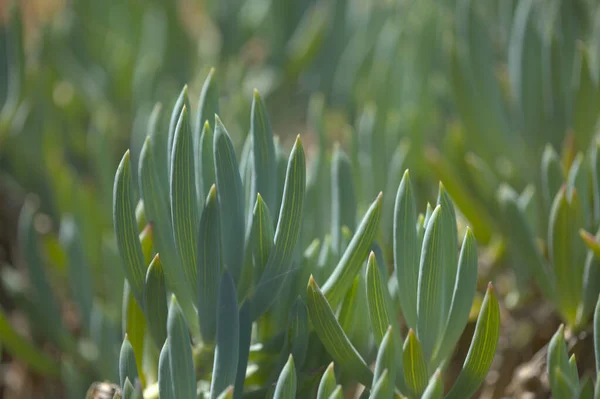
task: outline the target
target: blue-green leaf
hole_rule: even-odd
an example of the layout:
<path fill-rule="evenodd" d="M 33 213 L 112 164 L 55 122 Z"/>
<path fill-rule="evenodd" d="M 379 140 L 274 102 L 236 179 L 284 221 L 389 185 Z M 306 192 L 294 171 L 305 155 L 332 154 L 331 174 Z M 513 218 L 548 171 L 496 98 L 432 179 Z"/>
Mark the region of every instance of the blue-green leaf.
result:
<path fill-rule="evenodd" d="M 369 397 L 371 399 L 384 399 L 393 397 L 393 392 L 394 388 L 392 384 L 390 383 L 389 378 L 389 373 L 386 368 L 381 375 L 380 379 L 377 382 L 373 387 L 371 393 Z"/>
<path fill-rule="evenodd" d="M 346 226 L 353 232 L 356 228 L 357 201 L 353 183 L 352 166 L 348 157 L 338 145 L 334 149 L 331 168 L 331 198 L 332 202 L 331 221 L 331 228 L 332 246 L 335 253 L 340 255 L 343 250 L 341 247 L 342 241 L 342 227 Z"/>
<path fill-rule="evenodd" d="M 119 362 L 119 366 L 120 386 L 124 387 L 126 377 L 130 379 L 129 380 L 134 382 L 138 379 L 138 375 L 135 356 L 134 353 L 133 348 L 127 336 L 126 335 L 122 344 L 120 353 Z"/>
<path fill-rule="evenodd" d="M 551 207 L 553 200 L 563 184 L 565 179 L 563 169 L 560 162 L 560 158 L 551 145 L 547 145 L 544 150 L 542 157 L 542 192 L 544 201 L 548 210 Z"/>
<path fill-rule="evenodd" d="M 477 279 L 477 270 L 478 262 L 476 241 L 471 229 L 467 227 L 460 255 L 456 281 L 450 309 L 444 328 L 443 338 L 439 342 L 435 349 L 429 364 L 430 367 L 438 367 L 453 351 L 467 323 L 475 295 Z"/>
<path fill-rule="evenodd" d="M 417 321 L 417 297 L 419 266 L 419 245 L 416 228 L 417 221 L 415 201 L 408 169 L 404 174 L 397 193 L 394 212 L 394 263 L 398 285 L 398 293 L 403 315 L 409 328 L 416 329 Z"/>
<path fill-rule="evenodd" d="M 378 266 L 376 262 L 374 253 L 372 251 L 367 262 L 366 283 L 366 292 L 369 311 L 369 315 L 375 340 L 378 345 L 382 340 L 390 324 L 389 303 L 388 305 L 384 290 L 387 290 L 387 285 L 385 285 L 380 274 Z"/>
<path fill-rule="evenodd" d="M 173 380 L 171 375 L 170 362 L 170 356 L 169 343 L 170 342 L 166 341 L 163 346 L 159 357 L 158 372 L 158 381 L 159 399 L 174 399 L 177 397 L 174 395 L 173 384 Z"/>
<path fill-rule="evenodd" d="M 443 383 L 440 370 L 437 370 L 429 381 L 427 387 L 423 393 L 420 399 L 442 399 L 444 391 Z"/>
<path fill-rule="evenodd" d="M 417 336 L 422 345 L 425 358 L 429 359 L 442 332 L 441 330 L 444 322 L 442 305 L 443 285 L 443 248 L 444 232 L 442 227 L 443 221 L 443 215 L 441 211 L 441 205 L 437 205 L 427 223 L 421 255 L 418 284 L 417 317 Z"/>
<path fill-rule="evenodd" d="M 157 254 L 152 261 L 147 271 L 144 295 L 144 308 L 150 334 L 157 348 L 161 348 L 167 336 L 167 330 L 166 330 L 168 311 L 166 299 L 167 299 L 167 294 L 163 269 L 161 261 L 158 254 Z"/>
<path fill-rule="evenodd" d="M 257 90 L 254 90 L 254 94 L 251 112 L 251 134 L 253 138 L 253 156 L 254 168 L 252 188 L 256 193 L 260 193 L 266 203 L 268 208 L 273 209 L 276 205 L 276 191 L 277 187 L 276 180 L 277 174 L 276 165 L 275 150 L 270 120 L 264 104 Z M 252 194 L 251 199 L 257 196 Z"/>
<path fill-rule="evenodd" d="M 175 135 L 171 155 L 170 182 L 170 197 L 173 234 L 187 283 L 191 288 L 191 292 L 197 293 L 197 252 L 198 224 L 199 220 L 193 163 L 193 145 L 188 116 L 188 109 L 184 106 L 175 129 Z"/>
<path fill-rule="evenodd" d="M 403 347 L 403 362 L 405 383 L 412 396 L 419 397 L 427 387 L 428 383 L 427 363 L 426 363 L 420 343 L 412 329 L 410 329 Z"/>
<path fill-rule="evenodd" d="M 307 289 L 307 304 L 310 318 L 317 334 L 325 347 L 334 360 L 349 373 L 357 378 L 359 382 L 366 386 L 371 384 L 373 375 L 363 359 L 352 344 L 337 321 L 328 301 L 314 280 L 311 275 Z"/>
<path fill-rule="evenodd" d="M 485 295 L 477 321 L 474 334 L 463 367 L 452 388 L 446 396 L 446 399 L 459 399 L 471 397 L 479 387 L 485 378 L 493 360 L 495 353 L 499 335 L 500 323 L 500 314 L 498 301 L 494 292 L 493 288 L 490 284 Z"/>
<path fill-rule="evenodd" d="M 389 371 L 388 378 L 391 385 L 395 386 L 396 366 L 396 350 L 393 331 L 391 326 L 388 327 L 385 335 L 379 345 L 373 376 L 373 387 L 382 377 L 385 370 Z"/>
<path fill-rule="evenodd" d="M 227 269 L 225 270 L 220 282 L 217 323 L 215 357 L 214 355 L 213 374 L 211 384 L 211 399 L 215 398 L 225 389 L 229 386 L 235 384 L 239 358 L 239 337 L 240 333 L 239 316 L 235 284 Z"/>
<path fill-rule="evenodd" d="M 212 185 L 216 183 L 215 171 L 214 154 L 213 150 L 214 144 L 214 137 L 213 130 L 209 122 L 207 120 L 204 124 L 199 141 L 199 151 L 200 163 L 196 170 L 196 179 L 201 178 L 202 193 L 208 193 Z"/>
<path fill-rule="evenodd" d="M 175 296 L 172 296 L 167 323 L 169 365 L 170 375 L 174 397 L 178 399 L 196 399 L 196 383 L 190 338 L 189 333 L 180 308 Z"/>
<path fill-rule="evenodd" d="M 130 156 L 128 150 L 124 156 L 117 170 L 114 183 L 113 202 L 113 223 L 118 247 L 123 263 L 125 274 L 132 290 L 132 293 L 139 304 L 143 303 L 142 299 L 145 273 L 146 269 L 144 263 L 143 255 L 138 235 L 136 220 L 135 219 L 133 195 L 131 185 L 131 179 Z"/>
<path fill-rule="evenodd" d="M 440 181 L 437 204 L 441 206 L 441 225 L 443 241 L 441 243 L 443 249 L 442 260 L 442 273 L 443 277 L 442 298 L 442 317 L 447 318 L 452 301 L 457 276 L 458 260 L 458 242 L 456 222 L 456 216 L 453 203 L 449 195 Z"/>
<path fill-rule="evenodd" d="M 374 202 L 370 206 L 346 250 L 332 273 L 323 285 L 323 291 L 332 307 L 337 307 L 342 300 L 346 292 L 351 286 L 356 274 L 362 265 L 367 256 L 372 243 L 378 229 L 381 212 L 381 204 L 382 194 L 380 193 Z"/>
<path fill-rule="evenodd" d="M 296 396 L 296 387 L 297 383 L 296 370 L 294 362 L 293 355 L 290 354 L 287 362 L 281 372 L 279 378 L 277 382 L 273 399 L 294 399 Z"/>
<path fill-rule="evenodd" d="M 197 306 L 199 323 L 203 342 L 210 344 L 214 342 L 215 338 L 217 321 L 217 310 L 216 306 L 218 299 L 218 290 L 221 273 L 221 249 L 220 222 L 219 207 L 217 201 L 216 185 L 213 185 L 209 192 L 201 215 L 198 240 L 198 299 Z"/>
<path fill-rule="evenodd" d="M 253 211 L 252 229 L 251 234 L 253 253 L 254 265 L 255 269 L 254 271 L 255 281 L 258 282 L 263 273 L 271 252 L 273 246 L 274 234 L 273 224 L 269 210 L 262 197 L 259 193 Z"/>
<path fill-rule="evenodd" d="M 172 152 L 173 144 L 175 140 L 176 131 L 176 127 L 179 121 L 182 111 L 184 107 L 190 110 L 188 94 L 188 88 L 185 84 L 174 105 L 169 123 L 168 135 L 167 148 L 166 147 L 167 155 L 167 163 L 169 175 L 171 172 L 172 162 L 171 158 L 172 156 Z"/>
<path fill-rule="evenodd" d="M 337 383 L 334 371 L 334 364 L 335 363 L 331 362 L 326 369 L 321 378 L 318 388 L 317 395 L 317 399 L 328 399 L 335 390 L 337 385 Z"/>
<path fill-rule="evenodd" d="M 93 292 L 92 277 L 90 273 L 91 268 L 85 253 L 78 226 L 75 220 L 72 216 L 64 216 L 61 222 L 60 231 L 60 240 L 67 253 L 69 261 L 68 273 L 70 282 L 70 286 L 73 292 L 73 296 L 79 311 L 83 326 L 89 331 L 91 320 L 91 313 L 93 298 Z"/>
<path fill-rule="evenodd" d="M 304 150 L 299 137 L 298 137 L 290 154 L 287 170 L 282 202 L 274 238 L 274 245 L 263 273 L 256 287 L 255 294 L 252 300 L 252 317 L 254 321 L 266 311 L 277 298 L 286 276 L 293 261 L 292 257 L 299 237 L 305 193 L 306 181 L 306 171 Z"/>
<path fill-rule="evenodd" d="M 248 301 L 244 301 L 239 311 L 239 349 L 238 364 L 235 384 L 234 397 L 237 399 L 242 398 L 248 362 L 252 333 L 252 323 L 250 311 L 250 305 Z"/>
<path fill-rule="evenodd" d="M 594 341 L 594 346 L 596 365 L 596 374 L 600 374 L 600 295 L 595 308 L 593 321 L 594 331 L 593 335 Z"/>
<path fill-rule="evenodd" d="M 245 230 L 245 223 L 244 196 L 239 169 L 232 142 L 220 119 L 216 116 L 215 121 L 216 126 L 214 140 L 214 158 L 217 190 L 220 213 L 222 245 L 226 249 L 223 253 L 223 265 L 229 270 L 235 282 L 239 280 L 244 258 Z"/>

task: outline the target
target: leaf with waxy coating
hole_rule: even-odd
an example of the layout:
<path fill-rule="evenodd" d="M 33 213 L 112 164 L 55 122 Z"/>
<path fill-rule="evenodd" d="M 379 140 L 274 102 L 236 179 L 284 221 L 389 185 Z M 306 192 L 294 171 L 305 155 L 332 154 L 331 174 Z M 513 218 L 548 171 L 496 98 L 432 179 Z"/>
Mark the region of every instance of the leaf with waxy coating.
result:
<path fill-rule="evenodd" d="M 345 252 L 332 273 L 323 285 L 322 290 L 331 306 L 336 307 L 342 300 L 346 292 L 351 286 L 355 276 L 362 265 L 369 252 L 372 243 L 378 229 L 381 212 L 381 204 L 382 194 L 380 193 L 377 198 L 371 205 L 360 224 Z"/>
<path fill-rule="evenodd" d="M 167 324 L 169 365 L 169 374 L 172 381 L 173 396 L 178 399 L 196 399 L 196 383 L 190 338 L 188 330 L 184 320 L 183 315 L 175 296 L 173 296 L 170 304 Z"/>
<path fill-rule="evenodd" d="M 403 347 L 403 355 L 404 377 L 406 385 L 412 396 L 419 397 L 427 387 L 428 381 L 427 365 L 420 343 L 412 329 L 409 332 Z"/>
<path fill-rule="evenodd" d="M 334 391 L 336 389 L 337 383 L 334 370 L 334 364 L 335 363 L 331 362 L 323 374 L 320 381 L 318 388 L 317 395 L 317 399 L 328 399 Z"/>
<path fill-rule="evenodd" d="M 290 355 L 288 360 L 281 373 L 277 382 L 273 399 L 294 399 L 296 396 L 296 387 L 297 383 L 296 370 L 294 363 L 293 355 Z"/>
<path fill-rule="evenodd" d="M 223 264 L 229 271 L 237 283 L 242 269 L 244 255 L 245 233 L 245 225 L 244 194 L 237 160 L 231 140 L 227 131 L 219 118 L 215 117 L 215 127 L 213 148 L 216 179 L 216 184 L 220 214 L 222 247 L 228 249 L 223 252 Z"/>
<path fill-rule="evenodd" d="M 372 373 L 360 355 L 350 341 L 337 321 L 333 312 L 327 300 L 311 276 L 307 289 L 307 304 L 310 318 L 317 334 L 325 347 L 334 360 L 343 367 L 349 373 L 355 376 L 363 385 L 368 386 L 372 381 Z"/>
<path fill-rule="evenodd" d="M 146 277 L 144 299 L 144 307 L 149 331 L 155 343 L 157 348 L 161 347 L 167 336 L 166 326 L 167 322 L 168 311 L 166 299 L 167 295 L 164 273 L 161 261 L 157 253 L 152 261 L 147 271 Z"/>

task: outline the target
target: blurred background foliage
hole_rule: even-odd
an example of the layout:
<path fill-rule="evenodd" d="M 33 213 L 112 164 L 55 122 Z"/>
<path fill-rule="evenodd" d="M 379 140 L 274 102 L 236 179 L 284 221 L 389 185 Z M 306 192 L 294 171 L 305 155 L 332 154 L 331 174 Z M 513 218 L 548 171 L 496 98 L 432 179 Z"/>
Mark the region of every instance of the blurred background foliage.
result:
<path fill-rule="evenodd" d="M 596 133 L 600 104 L 600 8 L 594 0 L 250 0 L 51 0 L 0 2 L 0 197 L 2 212 L 3 263 L 19 266 L 31 248 L 16 250 L 17 213 L 27 192 L 27 203 L 40 208 L 32 223 L 38 235 L 51 282 L 61 298 L 63 317 L 68 320 L 69 262 L 68 228 L 78 227 L 82 255 L 91 267 L 95 301 L 93 320 L 116 338 L 103 344 L 92 338 L 112 359 L 97 359 L 93 377 L 113 378 L 120 339 L 122 284 L 113 277 L 122 275 L 112 233 L 111 201 L 114 173 L 121 154 L 130 147 L 134 170 L 147 132 L 149 118 L 157 102 L 170 110 L 183 86 L 188 83 L 192 109 L 196 108 L 201 86 L 210 68 L 215 67 L 219 85 L 221 116 L 240 154 L 249 130 L 252 89 L 257 88 L 267 104 L 274 132 L 287 150 L 297 134 L 302 133 L 310 164 L 308 181 L 329 181 L 329 160 L 336 142 L 349 154 L 355 174 L 360 215 L 379 191 L 384 191 L 383 243 L 391 231 L 391 211 L 402 171 L 409 166 L 420 205 L 434 199 L 437 188 L 431 182 L 442 181 L 479 241 L 499 264 L 515 262 L 504 246 L 511 229 L 505 226 L 496 198 L 496 188 L 504 181 L 524 196 L 541 188 L 540 161 L 547 142 L 560 154 L 566 171 L 579 150 L 586 152 Z M 311 193 L 309 184 L 307 206 L 318 210 L 309 221 L 322 239 L 329 229 L 328 205 L 330 193 Z M 4 302 L 5 311 L 19 304 L 22 276 L 11 267 L 2 267 L 3 289 L 14 299 Z M 531 200 L 534 224 L 544 232 L 549 208 L 539 194 Z M 525 275 L 518 290 L 527 286 Z M 76 319 L 69 328 L 78 329 Z"/>

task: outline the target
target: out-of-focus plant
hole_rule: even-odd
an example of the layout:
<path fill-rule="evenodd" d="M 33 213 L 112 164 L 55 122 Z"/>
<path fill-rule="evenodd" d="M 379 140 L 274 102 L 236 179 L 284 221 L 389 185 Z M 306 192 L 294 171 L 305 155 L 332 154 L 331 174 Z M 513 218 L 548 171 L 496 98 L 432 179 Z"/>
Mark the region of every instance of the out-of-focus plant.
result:
<path fill-rule="evenodd" d="M 541 200 L 547 219 L 546 229 L 540 228 L 534 213 L 527 212 L 527 203 L 508 186 L 503 186 L 499 191 L 499 203 L 508 235 L 510 243 L 528 269 L 523 273 L 534 277 L 544 297 L 552 303 L 568 327 L 578 329 L 585 326 L 591 314 L 600 289 L 598 277 L 598 262 L 592 251 L 586 248 L 585 241 L 592 245 L 595 240 L 587 231 L 598 228 L 598 212 L 600 201 L 598 184 L 598 143 L 592 146 L 588 155 L 578 154 L 568 165 L 569 159 L 561 160 L 551 146 L 546 147 L 542 160 Z M 537 237 L 546 234 L 545 249 L 541 247 Z M 580 230 L 584 239 L 580 238 Z"/>
<path fill-rule="evenodd" d="M 596 309 L 594 315 L 594 328 L 593 333 L 594 349 L 596 361 L 596 383 L 587 375 L 580 379 L 575 354 L 568 356 L 568 350 L 565 338 L 564 326 L 562 324 L 552 338 L 548 345 L 547 362 L 547 372 L 551 391 L 554 398 L 561 399 L 575 398 L 586 399 L 594 399 L 600 397 L 600 383 L 598 377 L 600 377 L 600 333 L 600 298 L 596 305 Z"/>

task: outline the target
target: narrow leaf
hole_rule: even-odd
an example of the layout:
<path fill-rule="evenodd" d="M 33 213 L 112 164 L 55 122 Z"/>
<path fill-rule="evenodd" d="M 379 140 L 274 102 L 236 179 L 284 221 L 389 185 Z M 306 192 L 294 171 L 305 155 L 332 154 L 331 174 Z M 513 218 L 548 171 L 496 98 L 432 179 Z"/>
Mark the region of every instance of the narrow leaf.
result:
<path fill-rule="evenodd" d="M 221 279 L 219 293 L 216 340 L 216 344 L 211 385 L 211 399 L 215 398 L 225 389 L 230 385 L 235 384 L 239 358 L 240 327 L 235 284 L 227 269 Z"/>
<path fill-rule="evenodd" d="M 144 263 L 143 254 L 139 240 L 136 221 L 135 219 L 133 195 L 131 187 L 131 179 L 130 156 L 128 150 L 124 156 L 117 170 L 114 183 L 113 208 L 113 222 L 117 244 L 123 263 L 124 271 L 132 290 L 134 296 L 139 304 L 142 304 L 142 297 L 145 273 L 146 269 Z"/>
<path fill-rule="evenodd" d="M 244 197 L 238 164 L 230 137 L 220 119 L 216 117 L 215 122 L 216 126 L 214 140 L 214 158 L 216 178 L 216 183 L 220 213 L 222 247 L 228 249 L 223 254 L 223 264 L 229 271 L 236 282 L 238 282 L 242 268 L 244 255 L 245 232 Z"/>
<path fill-rule="evenodd" d="M 551 145 L 547 145 L 544 150 L 542 157 L 542 190 L 543 198 L 547 208 L 550 209 L 554 198 L 563 184 L 565 178 L 558 154 L 554 150 Z"/>
<path fill-rule="evenodd" d="M 294 399 L 296 396 L 296 388 L 297 382 L 296 371 L 294 363 L 293 357 L 294 356 L 290 355 L 288 360 L 281 373 L 277 382 L 273 399 Z"/>
<path fill-rule="evenodd" d="M 305 193 L 306 181 L 306 168 L 304 150 L 301 142 L 298 136 L 289 157 L 282 202 L 274 238 L 274 245 L 263 273 L 256 287 L 255 294 L 252 300 L 252 317 L 254 321 L 267 310 L 277 298 L 283 282 L 292 263 L 292 258 L 299 237 Z"/>
<path fill-rule="evenodd" d="M 189 333 L 180 308 L 175 296 L 173 296 L 170 303 L 167 325 L 168 342 L 169 352 L 169 363 L 170 377 L 172 381 L 173 396 L 178 399 L 196 399 L 196 383 L 190 338 Z"/>
<path fill-rule="evenodd" d="M 372 379 L 372 373 L 360 355 L 350 341 L 337 321 L 333 312 L 327 300 L 311 276 L 307 289 L 307 303 L 309 315 L 316 332 L 326 349 L 336 362 L 342 366 L 349 373 L 356 377 L 360 383 L 366 386 L 370 386 Z"/>
<path fill-rule="evenodd" d="M 255 194 L 260 193 L 264 199 L 268 208 L 273 209 L 276 205 L 276 191 L 277 187 L 276 182 L 277 173 L 276 166 L 275 150 L 270 120 L 264 104 L 257 90 L 254 90 L 254 94 L 251 112 L 251 122 L 250 132 L 253 138 L 253 152 L 254 172 L 253 177 L 254 181 L 252 185 L 254 192 L 251 198 L 256 198 Z"/>
<path fill-rule="evenodd" d="M 422 345 L 425 358 L 430 358 L 436 344 L 442 333 L 443 319 L 442 301 L 443 289 L 443 266 L 442 261 L 444 248 L 442 244 L 444 239 L 443 232 L 443 215 L 441 211 L 441 205 L 437 205 L 427 224 L 422 248 L 419 272 L 417 310 L 417 336 Z"/>
<path fill-rule="evenodd" d="M 144 296 L 144 306 L 146 318 L 148 325 L 149 332 L 155 343 L 157 348 L 161 348 L 166 339 L 167 335 L 166 325 L 167 325 L 168 310 L 166 301 L 167 297 L 164 274 L 162 264 L 158 254 L 157 254 L 152 261 L 147 271 Z"/>
<path fill-rule="evenodd" d="M 353 232 L 356 228 L 357 201 L 353 183 L 352 166 L 348 157 L 338 145 L 334 149 L 332 158 L 331 183 L 331 198 L 332 202 L 331 221 L 331 233 L 333 250 L 337 254 L 341 254 L 342 250 L 341 246 L 342 242 L 342 227 L 346 226 Z"/>
<path fill-rule="evenodd" d="M 238 362 L 235 385 L 234 396 L 237 399 L 242 398 L 248 362 L 248 358 L 250 349 L 252 333 L 252 323 L 250 311 L 250 306 L 248 301 L 244 301 L 239 311 L 239 353 Z"/>
<path fill-rule="evenodd" d="M 199 220 L 193 164 L 193 146 L 187 108 L 183 106 L 175 131 L 171 158 L 170 179 L 170 203 L 171 201 L 173 235 L 187 284 L 191 286 L 191 290 L 197 294 L 197 255 L 198 221 Z"/>
<path fill-rule="evenodd" d="M 388 379 L 391 385 L 395 386 L 396 366 L 396 362 L 395 355 L 396 351 L 393 332 L 391 327 L 388 328 L 379 346 L 373 376 L 373 387 L 382 377 L 385 370 L 389 371 Z"/>
<path fill-rule="evenodd" d="M 494 357 L 499 336 L 500 322 L 500 315 L 498 302 L 492 286 L 490 284 L 485 295 L 477 321 L 473 338 L 462 369 L 454 385 L 450 391 L 446 396 L 446 399 L 452 399 L 467 398 L 474 394 L 483 381 L 490 367 Z"/>
<path fill-rule="evenodd" d="M 383 338 L 390 324 L 390 316 L 388 312 L 389 307 L 384 292 L 387 288 L 383 281 L 379 271 L 379 268 L 376 262 L 374 253 L 372 251 L 367 262 L 366 285 L 366 292 L 369 310 L 369 316 L 376 343 L 379 344 Z"/>
<path fill-rule="evenodd" d="M 201 215 L 198 240 L 198 299 L 197 306 L 199 323 L 203 342 L 209 344 L 213 343 L 215 339 L 217 320 L 217 310 L 216 306 L 218 299 L 218 286 L 221 274 L 221 252 L 220 219 L 219 210 L 217 199 L 216 187 L 214 184 L 209 192 Z"/>
<path fill-rule="evenodd" d="M 121 347 L 119 361 L 119 366 L 120 386 L 124 387 L 126 377 L 131 381 L 136 381 L 138 377 L 135 355 L 134 354 L 133 348 L 127 336 L 126 335 Z"/>
<path fill-rule="evenodd" d="M 404 376 L 406 385 L 412 396 L 419 397 L 424 391 L 428 384 L 427 364 L 419 341 L 416 336 L 412 328 L 409 332 L 403 347 L 403 356 Z"/>
<path fill-rule="evenodd" d="M 380 193 L 377 198 L 371 205 L 360 224 L 345 252 L 332 273 L 323 285 L 323 292 L 331 306 L 336 307 L 342 300 L 346 292 L 351 286 L 355 276 L 366 258 L 378 228 L 381 211 L 381 204 L 382 194 Z"/>
<path fill-rule="evenodd" d="M 318 388 L 317 395 L 317 399 L 328 399 L 335 390 L 337 385 L 336 379 L 334 371 L 334 364 L 335 363 L 331 362 L 325 371 L 320 381 Z"/>
<path fill-rule="evenodd" d="M 158 377 L 159 399 L 175 399 L 173 388 L 173 381 L 171 376 L 170 363 L 169 343 L 170 342 L 166 341 L 163 346 L 159 357 L 158 372 Z"/>
<path fill-rule="evenodd" d="M 180 118 L 182 111 L 184 107 L 190 110 L 188 94 L 188 88 L 185 84 L 174 105 L 169 123 L 167 147 L 167 163 L 169 175 L 171 172 L 172 162 L 171 158 L 172 156 L 172 152 L 173 144 L 175 140 L 176 131 L 176 127 Z"/>
<path fill-rule="evenodd" d="M 437 204 L 441 206 L 441 226 L 443 239 L 440 244 L 442 245 L 442 273 L 443 277 L 442 300 L 442 317 L 446 318 L 449 312 L 453 296 L 457 276 L 458 258 L 458 242 L 456 222 L 456 216 L 453 203 L 449 195 L 440 181 Z"/>
<path fill-rule="evenodd" d="M 255 280 L 258 282 L 263 273 L 273 247 L 274 233 L 273 223 L 270 214 L 269 209 L 259 193 L 253 211 L 252 230 L 251 234 L 252 238 L 252 243 L 254 263 L 255 270 L 254 271 Z"/>
<path fill-rule="evenodd" d="M 372 390 L 370 395 L 370 399 L 381 399 L 392 398 L 393 394 L 394 387 L 390 384 L 388 371 L 386 368 L 383 372 L 380 378 L 374 386 Z"/>
<path fill-rule="evenodd" d="M 409 173 L 408 169 L 404 174 L 397 193 L 394 211 L 394 265 L 398 282 L 398 293 L 403 315 L 409 328 L 416 328 L 417 314 L 416 316 L 419 263 L 419 246 L 416 228 L 417 221 L 415 200 Z"/>
<path fill-rule="evenodd" d="M 442 399 L 443 397 L 444 390 L 443 386 L 443 382 L 440 370 L 437 370 L 429 381 L 427 387 L 423 393 L 420 399 Z"/>

